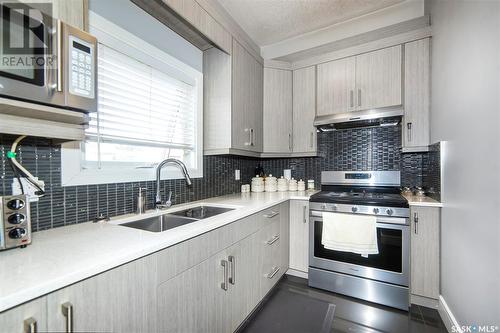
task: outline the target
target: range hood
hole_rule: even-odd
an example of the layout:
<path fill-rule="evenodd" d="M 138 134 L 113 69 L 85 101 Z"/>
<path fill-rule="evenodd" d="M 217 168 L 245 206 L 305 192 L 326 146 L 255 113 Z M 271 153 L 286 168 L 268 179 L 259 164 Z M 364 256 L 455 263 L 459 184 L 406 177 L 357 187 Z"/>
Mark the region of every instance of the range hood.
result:
<path fill-rule="evenodd" d="M 328 131 L 351 128 L 372 127 L 394 126 L 399 124 L 404 113 L 403 107 L 399 106 L 397 107 L 390 107 L 384 108 L 350 112 L 340 114 L 336 114 L 324 116 L 317 116 L 314 121 L 314 126 L 318 127 L 318 130 L 323 131 Z"/>

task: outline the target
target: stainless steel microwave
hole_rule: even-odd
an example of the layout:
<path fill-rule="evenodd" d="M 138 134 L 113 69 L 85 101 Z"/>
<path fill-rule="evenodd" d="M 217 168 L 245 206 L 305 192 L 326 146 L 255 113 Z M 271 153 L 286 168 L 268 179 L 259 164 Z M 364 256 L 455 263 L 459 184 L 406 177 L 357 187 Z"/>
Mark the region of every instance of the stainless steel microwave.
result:
<path fill-rule="evenodd" d="M 44 14 L 40 14 L 33 17 L 29 8 L 8 8 L 2 5 L 1 18 L 3 29 L 1 44 L 0 81 L 0 95 L 4 97 L 85 112 L 95 112 L 97 108 L 97 42 L 96 38 L 87 33 Z M 18 63 L 8 63 L 11 60 Z"/>

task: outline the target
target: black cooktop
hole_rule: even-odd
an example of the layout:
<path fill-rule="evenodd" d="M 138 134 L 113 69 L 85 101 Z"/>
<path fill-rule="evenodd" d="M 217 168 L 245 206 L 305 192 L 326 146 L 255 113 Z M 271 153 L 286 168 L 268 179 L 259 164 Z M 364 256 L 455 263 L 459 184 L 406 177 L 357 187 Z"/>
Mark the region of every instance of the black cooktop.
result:
<path fill-rule="evenodd" d="M 398 188 L 390 187 L 365 187 L 343 186 L 323 186 L 322 191 L 311 196 L 310 201 L 313 202 L 364 205 L 404 208 L 409 207 L 407 200 L 400 194 Z"/>

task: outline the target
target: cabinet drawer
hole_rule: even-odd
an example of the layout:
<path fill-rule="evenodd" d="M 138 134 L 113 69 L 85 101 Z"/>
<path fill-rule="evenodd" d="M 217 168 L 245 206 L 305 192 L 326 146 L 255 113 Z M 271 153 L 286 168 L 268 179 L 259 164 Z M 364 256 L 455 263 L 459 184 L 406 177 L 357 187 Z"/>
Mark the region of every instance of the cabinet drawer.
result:
<path fill-rule="evenodd" d="M 267 225 L 276 221 L 279 221 L 281 218 L 281 209 L 280 205 L 276 205 L 261 212 L 260 215 L 263 221 L 264 225 Z"/>
<path fill-rule="evenodd" d="M 282 264 L 281 249 L 280 221 L 278 220 L 266 226 L 259 232 L 260 250 L 261 263 L 260 278 L 261 283 L 260 284 L 261 294 L 262 298 L 274 285 L 279 279 L 281 271 L 283 270 Z"/>

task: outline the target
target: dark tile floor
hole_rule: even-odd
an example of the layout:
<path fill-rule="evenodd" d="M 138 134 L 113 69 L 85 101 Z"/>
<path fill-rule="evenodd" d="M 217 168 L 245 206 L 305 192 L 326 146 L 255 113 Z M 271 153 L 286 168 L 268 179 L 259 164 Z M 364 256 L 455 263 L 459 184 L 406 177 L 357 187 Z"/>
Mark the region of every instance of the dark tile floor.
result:
<path fill-rule="evenodd" d="M 263 333 L 270 332 L 277 333 L 281 332 L 292 333 L 325 333 L 356 332 L 369 333 L 374 332 L 445 333 L 446 329 L 436 310 L 414 305 L 412 305 L 409 312 L 402 311 L 325 291 L 308 287 L 307 280 L 289 276 L 285 276 L 278 284 L 266 297 L 261 305 L 247 321 L 239 328 L 239 333 Z"/>

